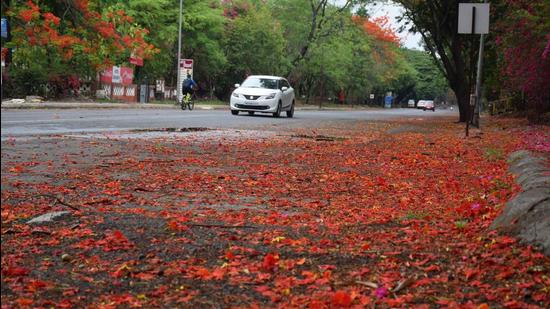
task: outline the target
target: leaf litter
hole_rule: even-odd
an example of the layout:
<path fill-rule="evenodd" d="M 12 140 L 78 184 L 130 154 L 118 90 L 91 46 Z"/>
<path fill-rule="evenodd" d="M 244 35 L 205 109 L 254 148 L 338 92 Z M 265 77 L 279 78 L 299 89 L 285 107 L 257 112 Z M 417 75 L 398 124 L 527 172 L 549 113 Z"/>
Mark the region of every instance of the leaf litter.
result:
<path fill-rule="evenodd" d="M 513 120 L 496 120 L 497 124 L 488 124 L 481 139 L 466 139 L 455 133 L 461 128 L 447 119 L 421 122 L 396 121 L 389 123 L 353 122 L 338 127 L 331 125 L 313 131 L 297 130 L 283 134 L 230 131 L 160 132 L 167 135 L 137 135 L 151 132 L 57 137 L 46 141 L 34 139 L 2 141 L 2 302 L 7 306 L 102 307 L 297 307 L 301 308 L 441 306 L 535 308 L 549 307 L 549 259 L 534 248 L 518 244 L 514 239 L 488 231 L 488 226 L 517 189 L 502 156 L 484 160 L 484 150 L 498 148 L 505 155 L 526 144 L 521 137 L 544 134 Z M 27 224 L 28 219 L 48 212 L 69 210 L 74 214 L 67 219 L 35 228 Z M 515 135 L 498 129 L 503 124 L 514 129 Z M 538 141 L 532 148 L 546 150 Z M 36 179 L 37 172 L 48 176 Z M 400 130 L 413 127 L 422 130 Z"/>

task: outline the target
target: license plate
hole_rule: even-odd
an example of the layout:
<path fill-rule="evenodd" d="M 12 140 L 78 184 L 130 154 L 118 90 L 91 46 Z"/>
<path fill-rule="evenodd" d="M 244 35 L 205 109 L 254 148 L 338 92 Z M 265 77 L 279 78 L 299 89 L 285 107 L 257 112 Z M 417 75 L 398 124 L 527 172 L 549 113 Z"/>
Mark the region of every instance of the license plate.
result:
<path fill-rule="evenodd" d="M 251 105 L 255 105 L 258 103 L 255 101 L 246 101 L 246 104 Z"/>

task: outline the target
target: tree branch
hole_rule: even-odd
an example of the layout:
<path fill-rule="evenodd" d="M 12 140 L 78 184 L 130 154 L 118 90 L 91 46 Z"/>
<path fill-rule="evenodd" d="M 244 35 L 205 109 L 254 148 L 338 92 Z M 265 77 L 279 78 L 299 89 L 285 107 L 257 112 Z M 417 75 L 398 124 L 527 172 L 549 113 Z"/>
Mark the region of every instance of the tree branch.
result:
<path fill-rule="evenodd" d="M 41 194 L 37 196 L 39 196 L 48 197 L 54 199 L 55 201 L 56 202 L 60 204 L 68 207 L 74 210 L 80 211 L 78 210 L 81 210 L 77 207 L 73 205 L 66 202 L 57 196 L 50 194 Z"/>

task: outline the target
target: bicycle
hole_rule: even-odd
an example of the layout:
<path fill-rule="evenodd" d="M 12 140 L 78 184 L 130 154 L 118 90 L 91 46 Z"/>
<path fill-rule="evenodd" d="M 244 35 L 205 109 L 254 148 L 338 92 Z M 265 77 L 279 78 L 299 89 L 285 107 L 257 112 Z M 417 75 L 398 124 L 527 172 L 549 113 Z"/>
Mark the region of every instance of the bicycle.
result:
<path fill-rule="evenodd" d="M 181 103 L 181 109 L 184 110 L 187 108 L 190 110 L 193 110 L 194 106 L 194 94 L 188 93 L 184 95 L 183 96 Z"/>

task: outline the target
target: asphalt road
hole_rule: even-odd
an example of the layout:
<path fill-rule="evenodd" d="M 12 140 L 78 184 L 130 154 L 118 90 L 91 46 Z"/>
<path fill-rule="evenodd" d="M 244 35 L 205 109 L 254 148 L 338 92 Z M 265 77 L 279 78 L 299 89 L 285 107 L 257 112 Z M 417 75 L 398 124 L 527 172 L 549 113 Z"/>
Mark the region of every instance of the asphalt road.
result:
<path fill-rule="evenodd" d="M 135 129 L 171 128 L 205 127 L 214 129 L 257 129 L 278 127 L 282 129 L 299 128 L 309 128 L 318 126 L 320 122 L 365 120 L 374 121 L 395 118 L 412 117 L 421 118 L 457 115 L 457 110 L 438 110 L 434 112 L 403 108 L 386 110 L 382 109 L 338 111 L 334 110 L 296 110 L 294 118 L 288 118 L 284 115 L 280 118 L 274 118 L 267 114 L 257 114 L 253 116 L 242 114 L 233 117 L 228 110 L 201 110 L 185 111 L 174 109 L 153 110 L 149 109 L 81 109 L 59 110 L 46 109 L 42 110 L 2 110 L 1 117 L 1 136 L 3 140 L 13 137 L 55 134 L 80 133 L 130 130 Z"/>

